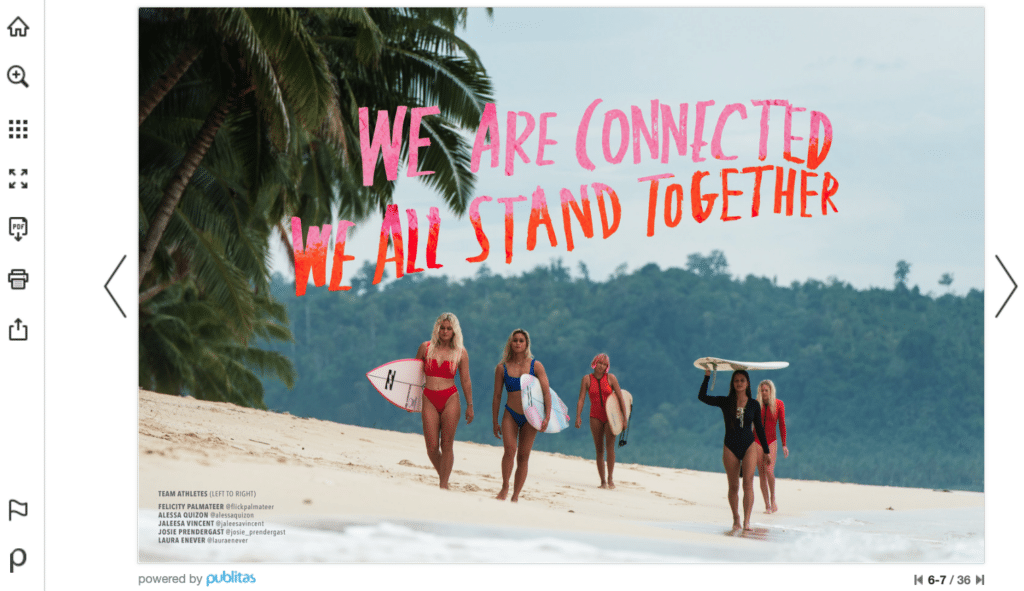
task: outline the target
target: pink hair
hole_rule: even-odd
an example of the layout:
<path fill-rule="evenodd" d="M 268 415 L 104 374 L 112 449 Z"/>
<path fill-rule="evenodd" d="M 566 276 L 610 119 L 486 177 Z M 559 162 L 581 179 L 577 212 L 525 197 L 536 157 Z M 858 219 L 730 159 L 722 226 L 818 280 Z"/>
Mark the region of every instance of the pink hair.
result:
<path fill-rule="evenodd" d="M 608 365 L 608 368 L 606 368 L 606 371 L 610 370 L 610 361 L 609 356 L 605 353 L 599 353 L 592 359 L 591 367 L 596 369 L 596 365 L 598 361 L 602 361 Z"/>

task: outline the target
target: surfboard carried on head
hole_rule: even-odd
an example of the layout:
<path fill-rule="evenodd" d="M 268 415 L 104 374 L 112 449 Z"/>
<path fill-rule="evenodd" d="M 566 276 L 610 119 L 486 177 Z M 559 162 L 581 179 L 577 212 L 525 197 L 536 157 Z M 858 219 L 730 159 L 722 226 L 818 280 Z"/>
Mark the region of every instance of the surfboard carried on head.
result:
<path fill-rule="evenodd" d="M 528 422 L 536 429 L 540 430 L 545 414 L 545 408 L 542 388 L 537 378 L 529 374 L 525 374 L 520 377 L 520 383 L 523 409 Z M 545 433 L 556 433 L 568 427 L 569 423 L 569 415 L 568 408 L 563 401 L 559 398 L 554 389 L 549 387 L 549 391 L 551 398 L 552 408 L 549 422 Z"/>
<path fill-rule="evenodd" d="M 715 357 L 702 357 L 694 361 L 694 366 L 700 369 L 704 369 L 713 371 L 736 370 L 769 370 L 782 369 L 789 366 L 788 362 L 781 361 L 759 362 L 729 360 Z"/>
<path fill-rule="evenodd" d="M 717 377 L 717 371 L 734 370 L 769 370 L 782 369 L 789 366 L 789 362 L 779 361 L 761 362 L 739 361 L 730 360 L 714 357 L 702 357 L 694 361 L 694 366 L 700 369 L 709 370 L 713 372 L 713 376 Z M 712 378 L 711 389 L 714 390 L 715 378 Z"/>
<path fill-rule="evenodd" d="M 622 431 L 624 423 L 628 421 L 631 411 L 633 402 L 631 393 L 628 390 L 620 389 L 624 405 L 626 409 L 625 421 L 617 397 L 613 394 L 606 399 L 605 408 L 609 427 L 613 435 L 617 435 Z"/>
<path fill-rule="evenodd" d="M 422 395 L 426 380 L 423 361 L 419 359 L 402 359 L 389 362 L 370 371 L 366 375 L 371 384 L 386 400 L 408 412 L 420 412 L 422 404 Z"/>

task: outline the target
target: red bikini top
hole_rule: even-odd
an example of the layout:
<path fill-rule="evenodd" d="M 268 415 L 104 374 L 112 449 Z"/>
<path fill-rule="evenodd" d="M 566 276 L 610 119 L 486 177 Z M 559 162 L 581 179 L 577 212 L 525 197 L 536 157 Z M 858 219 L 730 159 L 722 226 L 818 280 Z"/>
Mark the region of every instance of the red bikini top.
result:
<path fill-rule="evenodd" d="M 456 374 L 456 363 L 447 360 L 441 363 L 434 359 L 429 358 L 429 348 L 425 354 L 424 365 L 425 375 L 431 377 L 436 377 L 450 379 L 454 379 Z"/>

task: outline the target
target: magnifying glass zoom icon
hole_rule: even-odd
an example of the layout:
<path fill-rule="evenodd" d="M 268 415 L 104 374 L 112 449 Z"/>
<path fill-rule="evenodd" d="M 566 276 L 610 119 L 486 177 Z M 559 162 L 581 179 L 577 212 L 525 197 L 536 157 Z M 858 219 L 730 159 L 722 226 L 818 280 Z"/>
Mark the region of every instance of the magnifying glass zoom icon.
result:
<path fill-rule="evenodd" d="M 25 70 L 21 66 L 15 65 L 9 68 L 7 75 L 8 80 L 13 84 L 21 84 L 28 88 L 29 86 L 25 78 L 26 78 Z"/>

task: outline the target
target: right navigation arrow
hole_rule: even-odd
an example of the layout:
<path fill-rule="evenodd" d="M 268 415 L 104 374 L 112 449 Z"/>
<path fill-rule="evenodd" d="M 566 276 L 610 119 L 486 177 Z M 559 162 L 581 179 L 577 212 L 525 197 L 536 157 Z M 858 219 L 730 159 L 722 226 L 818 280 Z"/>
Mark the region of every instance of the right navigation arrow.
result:
<path fill-rule="evenodd" d="M 997 260 L 1012 282 L 1014 287 L 995 316 L 997 318 L 1016 290 L 1017 289 L 1017 285 L 1001 260 L 997 255 L 995 255 Z"/>

